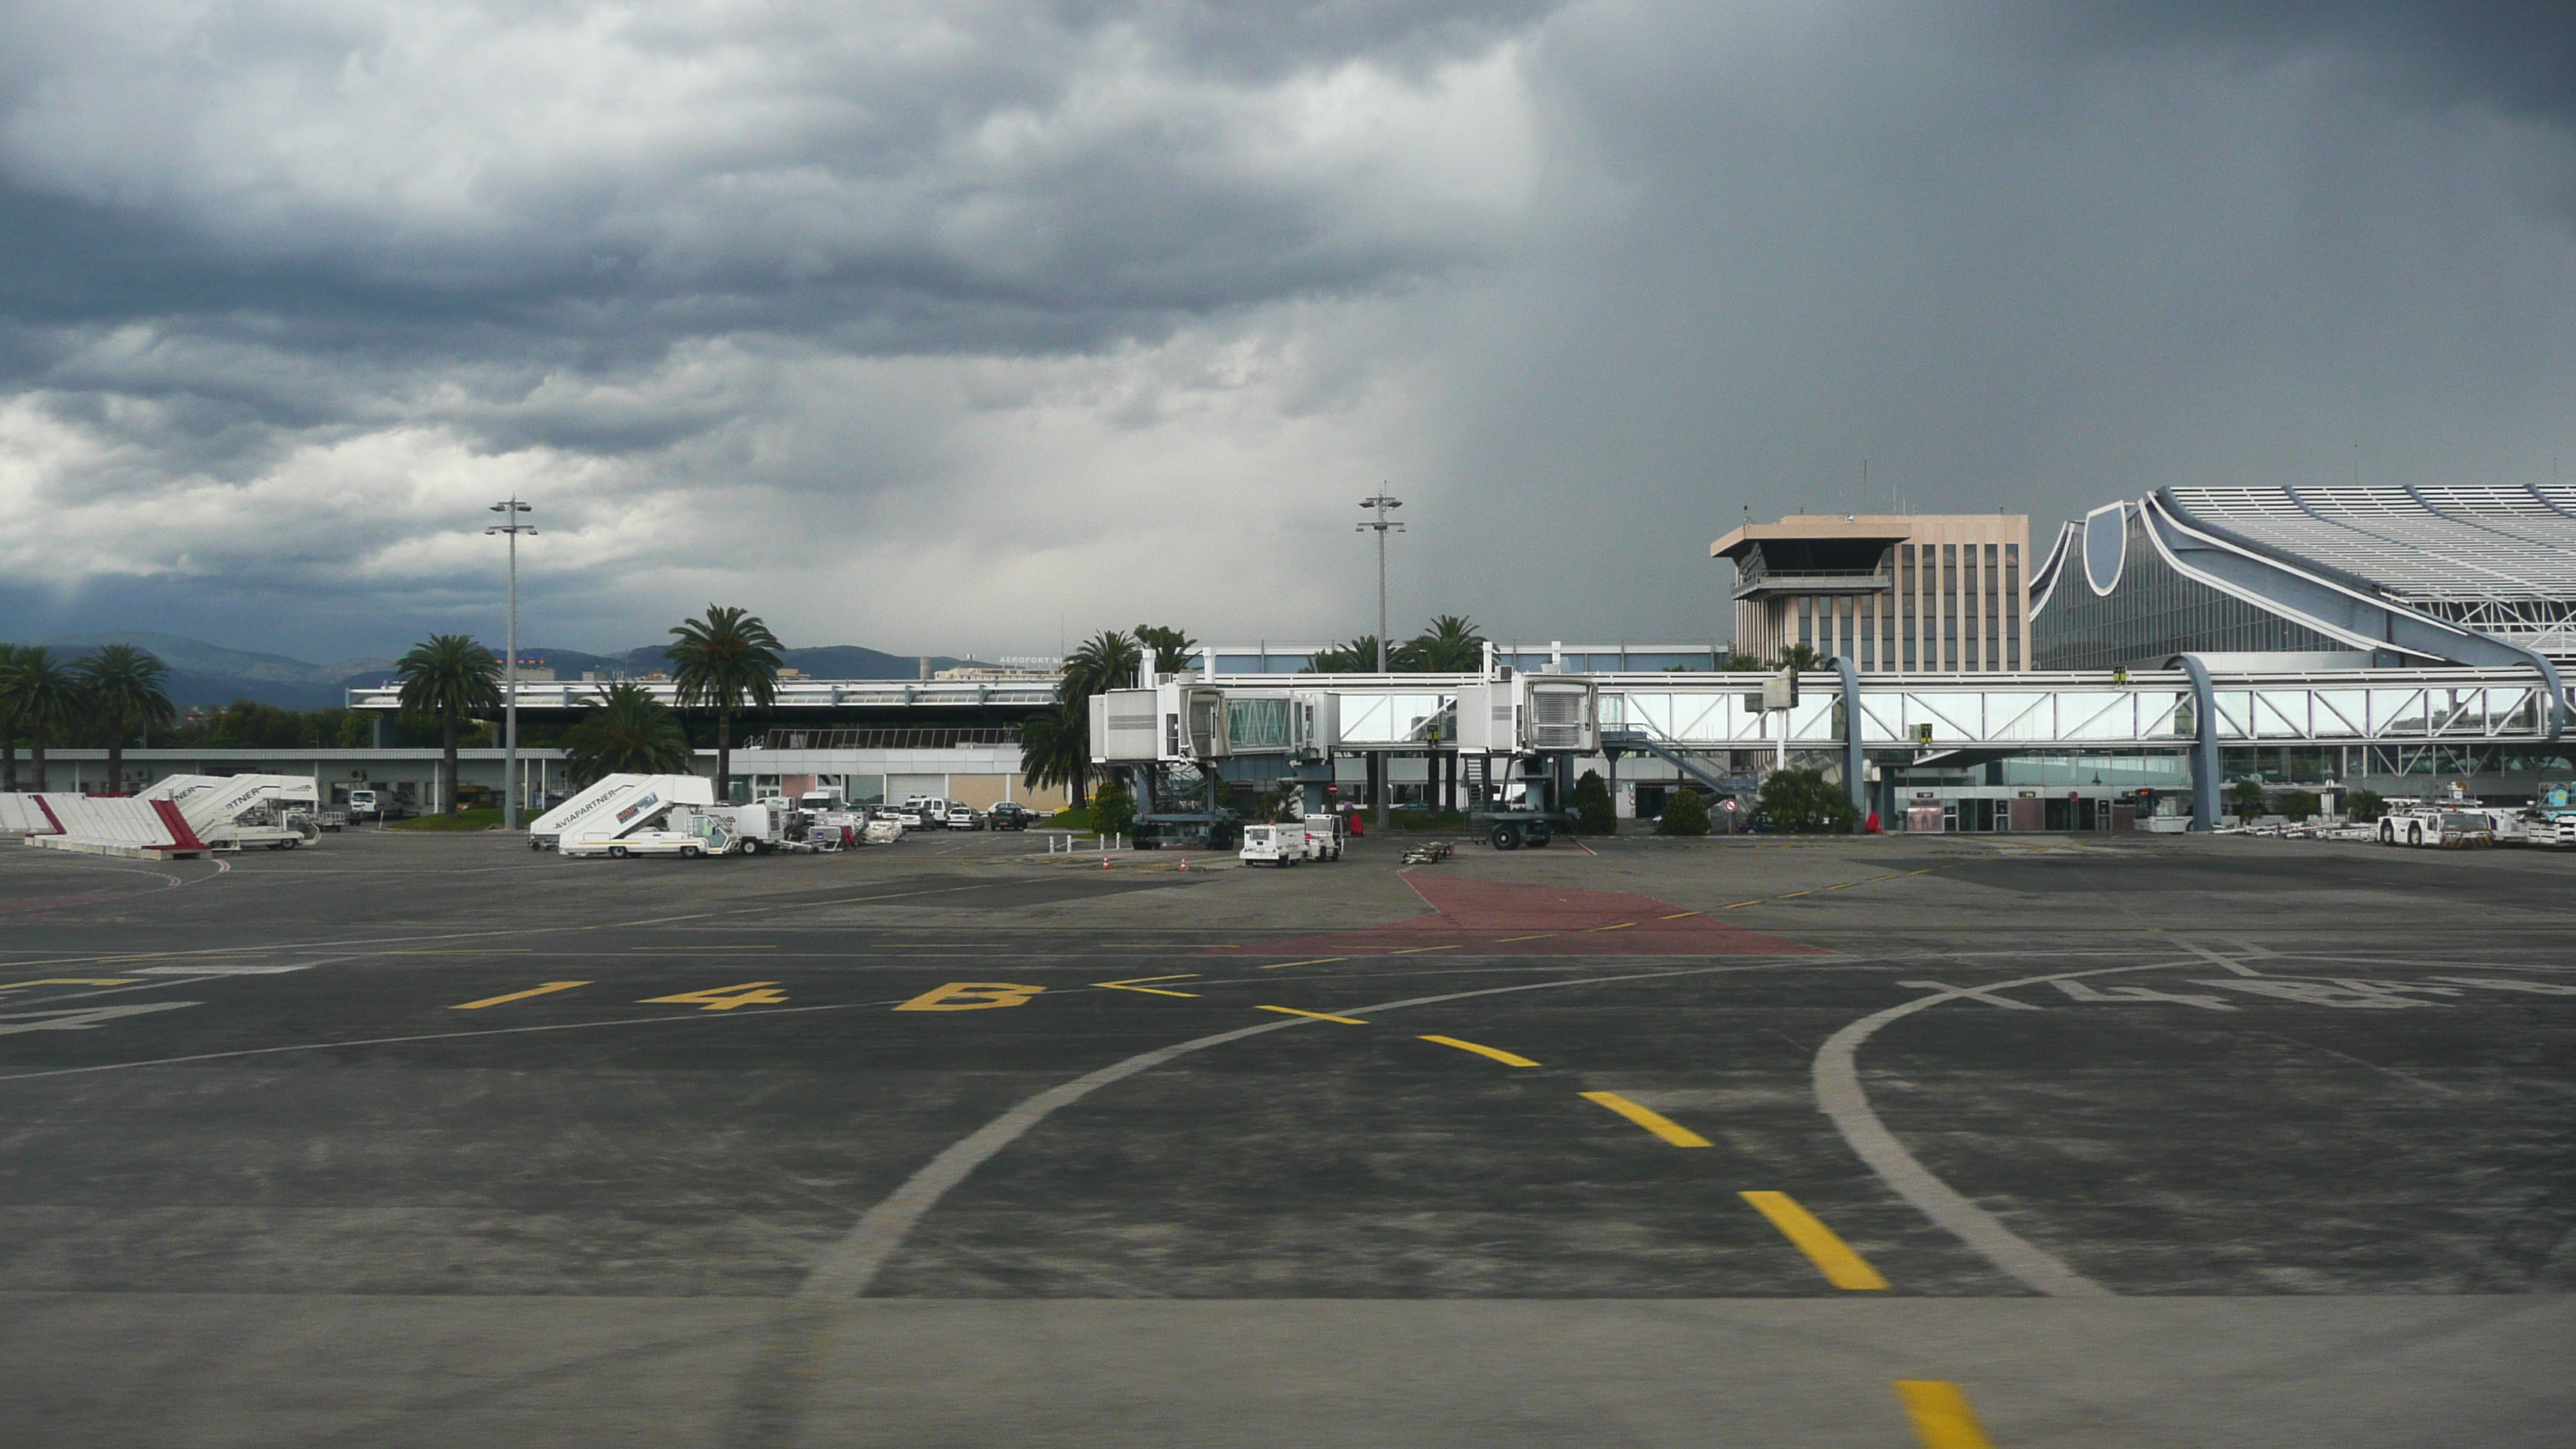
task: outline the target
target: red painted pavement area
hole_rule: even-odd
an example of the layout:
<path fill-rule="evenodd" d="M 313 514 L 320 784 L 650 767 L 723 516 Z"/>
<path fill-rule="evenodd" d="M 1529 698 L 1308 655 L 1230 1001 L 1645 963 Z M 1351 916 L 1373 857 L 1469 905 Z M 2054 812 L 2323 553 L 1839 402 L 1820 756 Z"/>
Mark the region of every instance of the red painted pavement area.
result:
<path fill-rule="evenodd" d="M 1230 949 L 1223 954 L 1388 954 L 1438 948 L 1479 955 L 1713 956 L 1815 953 L 1819 948 L 1733 926 L 1644 895 L 1535 884 L 1479 880 L 1417 870 L 1404 877 L 1432 909 L 1432 913 L 1386 926 L 1304 936 Z"/>

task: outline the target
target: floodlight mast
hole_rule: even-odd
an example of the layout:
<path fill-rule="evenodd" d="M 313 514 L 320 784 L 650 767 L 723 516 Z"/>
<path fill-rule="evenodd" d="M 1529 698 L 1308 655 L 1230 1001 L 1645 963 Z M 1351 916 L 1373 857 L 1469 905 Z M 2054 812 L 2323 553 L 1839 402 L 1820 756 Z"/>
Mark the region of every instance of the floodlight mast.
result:
<path fill-rule="evenodd" d="M 1356 526 L 1358 531 L 1375 531 L 1377 535 L 1379 572 L 1379 629 L 1377 633 L 1377 674 L 1386 674 L 1389 670 L 1387 586 L 1387 535 L 1389 531 L 1405 531 L 1405 525 L 1388 519 L 1389 510 L 1402 507 L 1401 501 L 1386 495 L 1383 483 L 1378 494 L 1359 503 L 1362 508 L 1375 510 L 1374 520 Z"/>
<path fill-rule="evenodd" d="M 518 766 L 516 622 L 516 545 L 519 534 L 535 534 L 535 527 L 520 522 L 518 515 L 531 512 L 533 506 L 514 497 L 490 506 L 489 511 L 503 514 L 506 522 L 486 528 L 486 534 L 502 533 L 508 537 L 508 599 L 505 632 L 505 828 L 516 831 L 520 826 L 521 787 Z"/>

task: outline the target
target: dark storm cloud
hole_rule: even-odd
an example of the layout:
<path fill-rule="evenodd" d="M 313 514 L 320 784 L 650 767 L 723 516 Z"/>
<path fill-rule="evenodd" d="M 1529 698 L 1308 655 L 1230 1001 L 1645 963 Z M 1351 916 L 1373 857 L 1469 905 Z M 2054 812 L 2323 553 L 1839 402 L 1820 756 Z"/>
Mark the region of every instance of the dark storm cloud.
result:
<path fill-rule="evenodd" d="M 1464 608 L 1513 633 L 1702 637 L 1722 630 L 1723 595 L 1699 544 L 1750 507 L 2024 507 L 2046 518 L 2170 481 L 2493 475 L 2556 449 L 2575 362 L 2569 15 L 2543 6 L 1518 3 L 717 5 L 130 4 L 0 10 L 0 572 L 0 617 L 310 628 L 309 654 L 385 652 L 427 626 L 490 628 L 484 502 L 526 488 L 548 509 L 528 596 L 560 644 L 625 648 L 713 595 L 768 609 L 787 626 L 900 649 L 1051 645 L 1062 582 L 1112 617 L 1172 616 L 1205 632 L 1347 634 L 1373 575 L 1347 535 L 1350 488 L 1389 478 L 1418 524 L 1398 555 L 1398 612 Z M 1548 561 L 1506 578 L 1495 556 Z"/>
<path fill-rule="evenodd" d="M 2356 3 L 2352 0 L 2271 0 L 2261 4 L 2176 3 L 2172 0 L 2141 0 L 2131 3 L 1999 7 L 1988 12 L 1988 23 L 2003 31 L 2090 47 L 2166 46 L 2216 52 L 2255 64 L 2277 63 L 2305 54 L 2343 54 L 2366 62 L 2370 76 L 2434 101 L 2487 104 L 2507 114 L 2576 123 L 2576 6 L 2544 0 L 2464 0 L 2460 3 Z"/>

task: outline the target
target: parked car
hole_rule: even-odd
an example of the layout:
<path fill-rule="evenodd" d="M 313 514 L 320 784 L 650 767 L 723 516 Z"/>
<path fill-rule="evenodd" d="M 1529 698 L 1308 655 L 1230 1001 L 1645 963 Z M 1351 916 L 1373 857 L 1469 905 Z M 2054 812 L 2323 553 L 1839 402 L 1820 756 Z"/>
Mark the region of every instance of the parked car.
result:
<path fill-rule="evenodd" d="M 952 830 L 974 831 L 985 829 L 985 817 L 971 806 L 960 803 L 950 806 L 944 818 L 945 827 Z"/>
<path fill-rule="evenodd" d="M 1014 801 L 1005 801 L 997 804 L 988 812 L 986 829 L 999 830 L 1025 831 L 1033 821 L 1038 818 L 1036 814 Z"/>
<path fill-rule="evenodd" d="M 873 813 L 876 818 L 894 821 L 908 830 L 918 830 L 925 827 L 925 820 L 922 811 L 916 806 L 902 805 L 887 807 L 878 807 Z"/>

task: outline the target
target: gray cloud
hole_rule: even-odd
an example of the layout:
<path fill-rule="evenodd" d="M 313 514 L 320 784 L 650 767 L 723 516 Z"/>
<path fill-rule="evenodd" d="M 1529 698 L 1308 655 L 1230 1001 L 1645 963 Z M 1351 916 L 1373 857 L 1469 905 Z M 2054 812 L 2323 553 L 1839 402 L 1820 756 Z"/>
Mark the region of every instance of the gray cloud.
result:
<path fill-rule="evenodd" d="M 1350 503 L 1386 478 L 1418 522 L 1399 546 L 1398 611 L 1468 608 L 1509 633 L 1707 637 L 1725 610 L 1701 545 L 1741 509 L 1914 504 L 2059 513 L 2170 481 L 2526 476 L 2564 451 L 2576 245 L 2571 242 L 2568 19 L 2536 7 L 1830 6 L 1779 12 L 1596 0 L 1584 4 L 777 6 L 741 11 L 243 6 L 0 17 L 0 569 L 15 633 L 202 619 L 228 643 L 378 653 L 429 627 L 492 627 L 497 559 L 477 531 L 483 502 L 520 488 L 546 505 L 528 588 L 537 634 L 572 646 L 623 647 L 712 596 L 759 607 L 796 637 L 964 653 L 1152 615 L 1249 637 L 1351 633 L 1372 577 Z"/>

